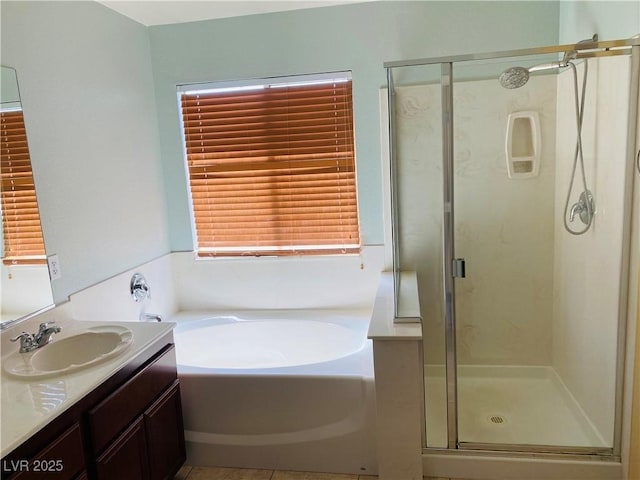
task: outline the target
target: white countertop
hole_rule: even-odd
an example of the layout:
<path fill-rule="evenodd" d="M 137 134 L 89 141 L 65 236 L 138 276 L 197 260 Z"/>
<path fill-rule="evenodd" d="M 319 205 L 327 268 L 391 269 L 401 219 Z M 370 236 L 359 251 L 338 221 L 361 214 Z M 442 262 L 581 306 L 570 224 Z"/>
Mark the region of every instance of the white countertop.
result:
<path fill-rule="evenodd" d="M 129 328 L 133 333 L 133 340 L 129 348 L 117 357 L 71 373 L 42 379 L 30 380 L 11 376 L 2 369 L 0 380 L 1 387 L 0 428 L 1 458 L 6 455 L 98 386 L 157 341 L 167 335 L 172 342 L 172 330 L 175 324 L 170 323 L 120 322 L 101 322 L 67 320 L 56 323 L 63 331 L 53 337 L 52 342 L 98 325 L 114 325 Z M 7 344 L 7 338 L 23 330 L 32 331 L 32 327 L 21 327 L 20 329 L 12 328 L 2 332 L 2 359 L 19 349 L 18 343 Z"/>
<path fill-rule="evenodd" d="M 418 295 L 417 280 L 415 272 L 402 272 L 401 282 L 402 286 L 400 294 L 407 296 L 403 299 L 405 308 L 402 314 L 408 316 L 400 319 L 395 317 L 394 302 L 393 274 L 389 272 L 382 272 L 380 278 L 367 338 L 374 340 L 422 340 L 422 328 Z"/>

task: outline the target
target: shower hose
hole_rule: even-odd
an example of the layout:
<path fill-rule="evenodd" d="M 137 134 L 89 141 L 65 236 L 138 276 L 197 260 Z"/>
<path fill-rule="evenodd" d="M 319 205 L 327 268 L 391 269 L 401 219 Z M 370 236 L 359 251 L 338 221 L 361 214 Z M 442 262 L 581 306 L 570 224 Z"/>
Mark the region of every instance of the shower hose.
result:
<path fill-rule="evenodd" d="M 578 79 L 577 68 L 573 62 L 569 61 L 568 64 L 571 68 L 573 73 L 575 106 L 577 130 L 577 138 L 571 177 L 565 202 L 563 220 L 566 231 L 573 235 L 581 235 L 587 232 L 592 225 L 594 214 L 586 179 L 582 141 L 582 128 L 585 100 L 588 70 L 588 63 L 585 58 L 584 65 L 584 70 L 582 82 L 582 91 L 579 100 Z M 567 221 L 567 215 L 578 162 L 580 166 L 584 194 L 588 220 L 585 226 L 582 230 L 572 230 Z"/>

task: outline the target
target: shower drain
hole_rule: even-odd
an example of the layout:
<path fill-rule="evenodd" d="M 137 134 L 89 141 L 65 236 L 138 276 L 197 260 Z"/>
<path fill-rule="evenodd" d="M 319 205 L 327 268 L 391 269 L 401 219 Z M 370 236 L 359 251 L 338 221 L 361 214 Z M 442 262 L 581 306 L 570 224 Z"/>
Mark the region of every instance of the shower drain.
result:
<path fill-rule="evenodd" d="M 506 423 L 506 419 L 503 415 L 495 414 L 487 417 L 488 421 L 494 424 L 502 424 Z"/>

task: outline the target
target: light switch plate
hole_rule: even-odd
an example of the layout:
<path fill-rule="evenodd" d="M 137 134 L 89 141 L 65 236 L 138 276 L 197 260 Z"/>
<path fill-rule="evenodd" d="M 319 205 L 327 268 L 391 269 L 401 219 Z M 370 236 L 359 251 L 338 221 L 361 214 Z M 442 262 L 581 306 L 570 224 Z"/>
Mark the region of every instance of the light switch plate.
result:
<path fill-rule="evenodd" d="M 51 280 L 55 280 L 60 279 L 62 275 L 60 267 L 60 263 L 57 254 L 54 254 L 47 256 L 47 259 L 49 271 L 49 275 Z"/>

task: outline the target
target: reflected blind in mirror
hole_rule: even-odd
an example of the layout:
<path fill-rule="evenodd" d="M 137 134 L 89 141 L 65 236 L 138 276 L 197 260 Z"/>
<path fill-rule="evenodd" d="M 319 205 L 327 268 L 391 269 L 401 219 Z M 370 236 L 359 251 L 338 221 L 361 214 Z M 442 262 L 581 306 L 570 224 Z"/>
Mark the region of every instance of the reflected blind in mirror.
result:
<path fill-rule="evenodd" d="M 353 117 L 352 85 L 350 79 L 260 85 L 181 92 L 180 97 L 186 154 L 199 256 L 228 255 L 271 255 L 356 253 L 360 247 L 356 193 L 356 178 Z"/>
<path fill-rule="evenodd" d="M 0 199 L 2 210 L 2 222 L 4 246 L 3 263 L 8 264 L 32 264 L 45 263 L 45 251 L 39 213 L 23 115 L 22 110 L 0 111 L 0 139 L 1 143 L 0 156 Z"/>

